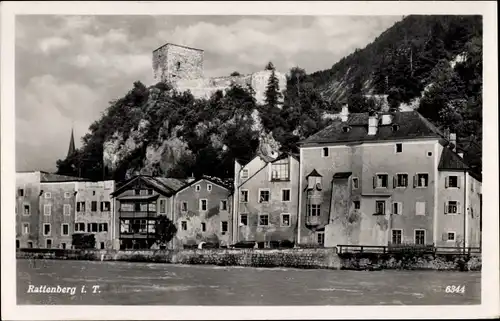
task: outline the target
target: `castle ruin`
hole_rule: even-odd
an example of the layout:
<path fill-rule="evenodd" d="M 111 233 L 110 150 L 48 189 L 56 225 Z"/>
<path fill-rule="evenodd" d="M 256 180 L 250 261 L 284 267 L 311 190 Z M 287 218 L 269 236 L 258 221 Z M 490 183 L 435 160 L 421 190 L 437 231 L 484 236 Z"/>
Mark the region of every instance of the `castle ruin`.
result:
<path fill-rule="evenodd" d="M 171 84 L 174 88 L 182 92 L 188 90 L 197 98 L 209 98 L 212 94 L 218 90 L 224 91 L 229 88 L 232 83 L 245 87 L 251 86 L 254 90 L 257 103 L 263 104 L 265 100 L 265 92 L 271 72 L 270 70 L 264 70 L 246 75 L 215 77 L 204 78 L 204 70 L 203 66 L 204 58 L 204 50 L 168 43 L 153 51 L 153 76 L 155 83 L 163 82 Z M 279 81 L 280 91 L 286 90 L 286 75 L 275 70 L 275 74 Z"/>

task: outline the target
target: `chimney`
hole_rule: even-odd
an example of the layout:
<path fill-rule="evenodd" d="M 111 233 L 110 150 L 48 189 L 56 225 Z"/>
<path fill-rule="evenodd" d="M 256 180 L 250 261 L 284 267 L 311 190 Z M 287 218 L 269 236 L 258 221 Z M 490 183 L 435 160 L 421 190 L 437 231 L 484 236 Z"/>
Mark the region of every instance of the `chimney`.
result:
<path fill-rule="evenodd" d="M 449 140 L 450 146 L 454 152 L 455 150 L 456 152 L 456 133 L 450 133 L 449 136 Z"/>
<path fill-rule="evenodd" d="M 380 124 L 385 125 L 390 125 L 392 122 L 393 116 L 391 114 L 387 113 L 386 113 L 381 116 L 382 123 Z"/>
<path fill-rule="evenodd" d="M 377 132 L 378 122 L 378 118 L 376 113 L 369 113 L 368 124 L 368 135 L 375 135 Z"/>
<path fill-rule="evenodd" d="M 187 178 L 187 182 L 188 184 L 193 182 L 194 180 L 195 182 L 195 178 L 193 174 L 191 176 Z"/>
<path fill-rule="evenodd" d="M 342 109 L 340 116 L 341 120 L 343 121 L 341 122 L 347 122 L 348 120 L 349 111 L 348 110 L 348 106 L 347 104 L 343 106 Z"/>

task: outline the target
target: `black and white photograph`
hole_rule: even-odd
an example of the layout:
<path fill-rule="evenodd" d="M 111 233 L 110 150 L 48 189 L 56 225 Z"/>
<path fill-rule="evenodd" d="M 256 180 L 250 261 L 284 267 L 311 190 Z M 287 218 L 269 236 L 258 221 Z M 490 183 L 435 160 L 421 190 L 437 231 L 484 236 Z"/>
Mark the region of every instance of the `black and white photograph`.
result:
<path fill-rule="evenodd" d="M 2 297 L 7 319 L 137 319 L 290 318 L 310 315 L 305 311 L 317 309 L 314 318 L 354 317 L 403 317 L 407 316 L 458 317 L 499 317 L 498 212 L 498 93 L 496 2 L 487 2 L 367 2 L 285 2 L 184 2 L 111 3 L 67 2 L 2 3 L 1 127 L 2 131 Z M 196 312 L 194 308 L 218 308 L 217 313 Z M 30 308 L 56 309 L 45 316 Z M 402 305 L 412 312 L 389 313 Z M 253 315 L 250 309 L 277 309 Z M 161 315 L 146 312 L 153 307 L 162 309 Z M 370 315 L 368 307 L 385 307 Z"/>

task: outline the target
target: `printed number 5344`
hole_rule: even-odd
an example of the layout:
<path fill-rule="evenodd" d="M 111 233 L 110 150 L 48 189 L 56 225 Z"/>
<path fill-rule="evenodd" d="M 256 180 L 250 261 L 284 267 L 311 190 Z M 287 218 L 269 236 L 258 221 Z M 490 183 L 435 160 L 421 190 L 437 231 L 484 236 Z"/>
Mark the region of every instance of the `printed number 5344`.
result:
<path fill-rule="evenodd" d="M 452 286 L 447 286 L 445 290 L 445 293 L 465 293 L 465 286 L 461 285 L 463 286 L 458 285 L 460 286 L 450 285 Z"/>

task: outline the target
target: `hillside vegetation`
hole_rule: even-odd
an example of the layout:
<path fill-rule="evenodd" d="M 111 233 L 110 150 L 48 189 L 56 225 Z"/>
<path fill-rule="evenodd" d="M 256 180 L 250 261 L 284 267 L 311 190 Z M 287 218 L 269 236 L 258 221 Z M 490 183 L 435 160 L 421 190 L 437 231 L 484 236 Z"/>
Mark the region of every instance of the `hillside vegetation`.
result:
<path fill-rule="evenodd" d="M 481 169 L 482 113 L 482 19 L 477 16 L 409 16 L 384 32 L 364 49 L 358 49 L 326 70 L 307 75 L 303 69 L 296 67 L 289 70 L 287 88 L 283 93 L 279 92 L 276 77 L 271 77 L 266 92 L 266 102 L 259 106 L 252 95 L 252 89 L 233 85 L 226 93 L 216 92 L 208 99 L 195 99 L 189 92 L 179 93 L 163 83 L 148 88 L 137 81 L 127 95 L 112 102 L 102 116 L 89 127 L 89 133 L 83 137 L 83 146 L 68 158 L 57 162 L 59 174 L 78 175 L 94 179 L 111 178 L 120 180 L 134 173 L 183 177 L 190 174 L 232 177 L 235 159 L 249 160 L 258 150 L 265 154 L 273 150 L 296 151 L 296 142 L 324 128 L 330 122 L 322 117 L 324 113 L 336 113 L 344 103 L 348 103 L 351 112 L 361 112 L 379 108 L 366 94 L 387 94 L 389 103 L 393 107 L 410 104 L 437 125 L 457 133 L 459 144 L 465 151 L 465 158 L 480 173 Z M 271 62 L 266 68 L 274 69 Z"/>

